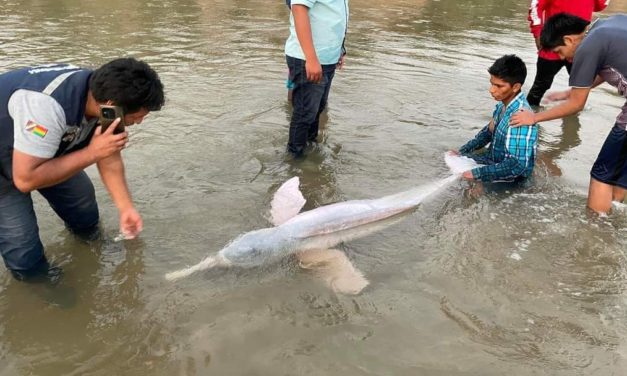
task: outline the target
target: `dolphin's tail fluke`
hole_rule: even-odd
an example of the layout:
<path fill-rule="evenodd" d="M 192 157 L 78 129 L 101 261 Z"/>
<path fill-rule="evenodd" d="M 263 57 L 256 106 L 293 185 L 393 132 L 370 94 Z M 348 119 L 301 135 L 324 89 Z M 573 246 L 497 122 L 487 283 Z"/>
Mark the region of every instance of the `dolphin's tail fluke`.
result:
<path fill-rule="evenodd" d="M 203 260 L 199 263 L 193 266 L 187 268 L 165 274 L 166 280 L 173 281 L 186 277 L 196 272 L 216 267 L 225 266 L 230 265 L 230 262 L 221 255 L 217 253 L 217 255 L 208 257 Z"/>

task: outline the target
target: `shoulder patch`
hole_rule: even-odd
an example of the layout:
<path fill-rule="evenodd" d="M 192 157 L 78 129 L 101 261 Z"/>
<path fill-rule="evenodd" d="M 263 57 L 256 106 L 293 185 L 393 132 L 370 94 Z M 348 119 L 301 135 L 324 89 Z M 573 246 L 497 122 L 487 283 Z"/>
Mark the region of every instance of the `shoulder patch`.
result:
<path fill-rule="evenodd" d="M 48 129 L 45 127 L 30 120 L 29 120 L 26 125 L 26 130 L 31 133 L 41 138 L 44 138 L 48 132 Z"/>

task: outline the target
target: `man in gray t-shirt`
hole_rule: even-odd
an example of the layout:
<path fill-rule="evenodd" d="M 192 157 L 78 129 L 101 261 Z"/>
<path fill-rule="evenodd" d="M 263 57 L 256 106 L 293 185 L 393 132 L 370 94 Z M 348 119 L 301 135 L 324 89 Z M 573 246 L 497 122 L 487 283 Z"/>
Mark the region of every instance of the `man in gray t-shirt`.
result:
<path fill-rule="evenodd" d="M 570 75 L 570 90 L 553 96 L 553 99 L 565 100 L 565 102 L 548 110 L 536 113 L 529 111 L 522 111 L 512 116 L 511 125 L 516 126 L 525 125 L 560 118 L 580 112 L 584 107 L 591 89 L 605 82 L 617 88 L 619 94 L 627 98 L 627 15 L 617 15 L 596 22 L 586 34 L 589 22 L 576 16 L 560 13 L 550 18 L 544 26 L 541 36 L 541 45 L 559 54 L 562 59 L 572 60 L 572 69 Z M 588 206 L 595 211 L 601 213 L 609 212 L 613 201 L 624 201 L 627 185 L 627 103 L 625 103 L 592 168 L 588 199 Z"/>
<path fill-rule="evenodd" d="M 127 132 L 116 126 L 121 122 L 127 126 L 140 123 L 149 112 L 160 110 L 164 103 L 163 86 L 156 72 L 144 62 L 131 58 L 114 59 L 94 71 L 67 64 L 51 64 L 0 73 L 0 254 L 6 266 L 17 280 L 56 282 L 60 271 L 59 267 L 50 267 L 44 252 L 31 196 L 31 191 L 38 191 L 48 202 L 70 231 L 83 238 L 95 238 L 98 233 L 99 214 L 93 184 L 83 169 L 96 163 L 102 180 L 119 212 L 121 232 L 130 237 L 136 236 L 142 229 L 142 218 L 135 208 L 127 186 L 121 151 L 127 143 Z M 98 124 L 101 112 L 109 110 L 112 118 L 119 117 L 106 129 Z"/>

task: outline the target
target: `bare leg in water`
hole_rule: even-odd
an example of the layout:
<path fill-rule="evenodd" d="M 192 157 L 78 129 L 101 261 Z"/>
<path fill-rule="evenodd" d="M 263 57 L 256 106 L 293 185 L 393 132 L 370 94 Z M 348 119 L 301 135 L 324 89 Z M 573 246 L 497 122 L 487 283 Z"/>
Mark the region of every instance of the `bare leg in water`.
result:
<path fill-rule="evenodd" d="M 617 186 L 613 186 L 599 181 L 593 178 L 591 178 L 590 182 L 587 205 L 589 208 L 598 213 L 609 213 L 612 206 L 612 201 L 622 202 L 625 197 L 625 189 Z"/>

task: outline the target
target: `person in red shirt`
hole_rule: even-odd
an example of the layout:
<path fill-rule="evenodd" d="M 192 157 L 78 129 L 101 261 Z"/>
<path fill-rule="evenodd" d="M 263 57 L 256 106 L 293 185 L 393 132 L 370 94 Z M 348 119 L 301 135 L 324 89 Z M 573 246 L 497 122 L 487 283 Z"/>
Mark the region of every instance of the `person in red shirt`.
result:
<path fill-rule="evenodd" d="M 527 97 L 528 101 L 531 106 L 539 106 L 541 100 L 546 91 L 550 88 L 556 74 L 565 66 L 569 74 L 571 67 L 571 61 L 563 60 L 555 53 L 546 49 L 542 49 L 540 42 L 540 34 L 545 21 L 555 14 L 561 13 L 565 13 L 573 15 L 589 21 L 591 20 L 593 12 L 598 12 L 604 10 L 609 4 L 610 0 L 531 0 L 528 19 L 530 23 L 530 29 L 535 39 L 538 50 L 538 54 L 536 74 L 533 85 L 529 92 Z"/>

